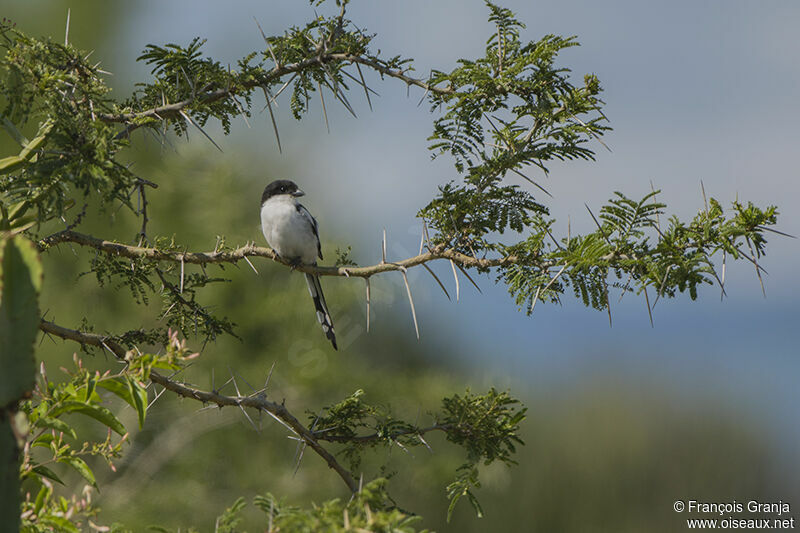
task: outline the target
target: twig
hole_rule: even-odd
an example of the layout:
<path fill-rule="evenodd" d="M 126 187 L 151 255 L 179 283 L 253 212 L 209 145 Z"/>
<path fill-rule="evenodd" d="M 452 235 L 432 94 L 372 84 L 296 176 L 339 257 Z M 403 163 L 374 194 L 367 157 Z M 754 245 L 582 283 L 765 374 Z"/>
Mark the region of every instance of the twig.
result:
<path fill-rule="evenodd" d="M 446 432 L 454 428 L 450 425 L 446 424 L 435 424 L 424 428 L 415 427 L 396 431 L 389 434 L 381 433 L 376 433 L 360 436 L 345 436 L 332 434 L 325 429 L 314 432 L 314 436 L 318 441 L 337 442 L 360 443 L 360 444 L 386 440 L 396 441 L 398 437 L 410 435 L 417 436 L 418 438 L 427 433 L 435 431 L 441 431 Z"/>
<path fill-rule="evenodd" d="M 296 271 L 324 276 L 345 276 L 366 278 L 383 272 L 396 271 L 417 266 L 438 259 L 449 259 L 459 268 L 489 268 L 500 267 L 516 263 L 519 259 L 515 254 L 497 258 L 476 258 L 440 245 L 435 246 L 430 250 L 419 255 L 395 262 L 382 262 L 376 265 L 361 267 L 330 267 L 311 265 L 291 265 L 269 248 L 253 246 L 249 244 L 230 251 L 184 252 L 147 247 L 133 246 L 105 240 L 70 230 L 65 230 L 53 234 L 38 242 L 40 252 L 61 243 L 73 243 L 92 248 L 109 255 L 131 258 L 144 258 L 154 260 L 190 264 L 207 264 L 236 263 L 246 257 L 263 257 L 288 266 L 294 266 Z M 554 266 L 553 262 L 541 261 L 540 267 Z M 620 259 L 624 256 L 614 256 Z"/>
<path fill-rule="evenodd" d="M 342 466 L 330 452 L 320 445 L 315 436 L 292 415 L 283 404 L 270 401 L 263 396 L 249 397 L 238 396 L 234 397 L 221 395 L 215 392 L 203 391 L 194 387 L 170 379 L 153 370 L 150 374 L 151 381 L 183 397 L 197 400 L 203 403 L 213 403 L 220 407 L 227 406 L 248 407 L 269 413 L 296 434 L 326 462 L 343 480 L 351 492 L 355 493 L 359 488 L 351 473 Z M 108 348 L 118 359 L 125 360 L 126 349 L 112 337 L 91 333 L 86 333 L 61 327 L 53 323 L 42 320 L 38 329 L 50 334 L 85 345 Z"/>

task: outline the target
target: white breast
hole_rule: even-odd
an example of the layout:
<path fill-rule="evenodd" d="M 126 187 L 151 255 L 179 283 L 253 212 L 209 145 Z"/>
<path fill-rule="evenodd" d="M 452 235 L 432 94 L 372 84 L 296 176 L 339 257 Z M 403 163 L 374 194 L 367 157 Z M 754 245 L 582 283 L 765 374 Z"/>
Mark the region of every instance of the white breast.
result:
<path fill-rule="evenodd" d="M 287 195 L 280 195 L 269 199 L 262 205 L 261 212 L 262 231 L 268 244 L 282 257 L 287 260 L 299 259 L 304 264 L 316 264 L 317 250 L 317 239 L 309 220 L 298 211 L 295 200 Z"/>

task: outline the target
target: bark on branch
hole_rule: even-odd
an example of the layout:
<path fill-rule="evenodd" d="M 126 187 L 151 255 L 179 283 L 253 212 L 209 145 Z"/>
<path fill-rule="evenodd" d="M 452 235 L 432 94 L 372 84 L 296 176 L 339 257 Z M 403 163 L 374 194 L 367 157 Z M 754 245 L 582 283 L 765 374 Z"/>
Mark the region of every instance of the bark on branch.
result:
<path fill-rule="evenodd" d="M 439 259 L 448 259 L 464 267 L 483 268 L 493 268 L 516 263 L 519 259 L 513 255 L 493 259 L 473 257 L 441 246 L 434 246 L 430 251 L 396 262 L 382 262 L 374 265 L 361 267 L 343 267 L 300 265 L 293 265 L 281 258 L 270 248 L 247 245 L 231 250 L 203 252 L 184 252 L 147 247 L 132 246 L 105 240 L 89 235 L 68 230 L 53 234 L 39 242 L 39 248 L 43 250 L 60 243 L 69 242 L 92 248 L 110 255 L 115 255 L 134 259 L 138 258 L 195 264 L 235 263 L 248 257 L 263 257 L 296 269 L 301 272 L 325 276 L 336 276 L 368 278 L 376 274 L 391 271 L 401 271 Z"/>

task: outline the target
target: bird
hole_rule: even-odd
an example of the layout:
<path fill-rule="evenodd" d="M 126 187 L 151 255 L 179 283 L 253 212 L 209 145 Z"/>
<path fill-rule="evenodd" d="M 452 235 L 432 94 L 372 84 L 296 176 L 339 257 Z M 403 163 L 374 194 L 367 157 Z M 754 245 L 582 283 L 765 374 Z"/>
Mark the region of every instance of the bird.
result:
<path fill-rule="evenodd" d="M 261 228 L 267 242 L 280 258 L 294 266 L 317 264 L 317 258 L 323 259 L 321 248 L 317 221 L 311 214 L 297 199 L 306 194 L 292 181 L 285 178 L 268 183 L 263 192 L 261 202 Z M 306 272 L 305 276 L 309 292 L 313 300 L 317 319 L 322 327 L 323 331 L 335 350 L 338 350 L 334 328 L 321 286 L 319 276 Z"/>

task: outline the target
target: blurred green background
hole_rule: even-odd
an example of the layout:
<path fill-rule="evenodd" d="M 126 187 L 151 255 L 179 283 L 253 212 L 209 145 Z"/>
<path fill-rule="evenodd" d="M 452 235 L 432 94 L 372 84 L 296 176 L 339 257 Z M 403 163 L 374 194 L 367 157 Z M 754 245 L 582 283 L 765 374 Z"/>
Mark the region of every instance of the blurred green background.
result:
<path fill-rule="evenodd" d="M 318 330 L 302 278 L 265 260 L 224 269 L 231 281 L 202 291 L 200 298 L 236 323 L 241 340 L 225 338 L 209 345 L 184 377 L 202 388 L 220 387 L 235 372 L 239 388 L 260 387 L 274 362 L 269 396 L 281 400 L 298 416 L 365 388 L 367 401 L 389 405 L 399 417 L 425 422 L 443 397 L 464 389 L 509 388 L 530 407 L 517 468 L 494 467 L 483 470 L 479 496 L 487 516 L 479 521 L 464 502 L 447 525 L 444 487 L 463 458 L 438 435 L 428 440 L 434 451 L 377 450 L 363 466 L 367 476 L 392 475 L 391 492 L 401 506 L 422 514 L 422 525 L 440 531 L 677 531 L 686 527 L 671 507 L 674 500 L 800 502 L 798 479 L 797 302 L 798 242 L 786 238 L 770 242 L 766 301 L 750 268 L 730 268 L 727 300 L 720 303 L 717 289 L 704 290 L 699 301 L 659 302 L 651 330 L 644 303 L 629 297 L 614 307 L 614 327 L 609 329 L 606 316 L 569 301 L 563 308 L 542 306 L 528 319 L 490 278 L 479 278 L 480 295 L 462 279 L 462 301 L 449 303 L 425 272 L 410 272 L 423 337 L 416 341 L 401 279 L 388 276 L 373 280 L 371 333 L 365 334 L 363 282 L 328 278 L 323 281 L 342 349 L 333 354 Z M 700 207 L 699 181 L 725 204 L 735 196 L 782 206 L 782 230 L 797 234 L 798 181 L 786 135 L 800 117 L 790 95 L 775 88 L 796 81 L 798 48 L 783 20 L 800 13 L 793 3 L 778 3 L 769 13 L 741 2 L 678 3 L 667 9 L 617 2 L 600 9 L 588 2 L 503 3 L 529 24 L 527 39 L 551 32 L 577 33 L 584 47 L 561 60 L 578 74 L 596 72 L 606 88 L 613 154 L 600 153 L 598 162 L 554 166 L 548 183 L 554 215 L 571 215 L 572 231 L 592 228 L 581 202 L 600 203 L 616 188 L 635 196 L 656 182 L 671 210 L 685 216 Z M 195 132 L 164 146 L 142 132 L 126 157 L 139 175 L 160 184 L 150 195 L 150 234 L 171 236 L 195 250 L 212 249 L 222 234 L 231 245 L 261 240 L 257 213 L 259 194 L 268 180 L 292 176 L 308 194 L 306 205 L 319 217 L 326 258 L 349 244 L 359 264 L 379 261 L 381 229 L 388 229 L 390 260 L 416 253 L 421 228 L 414 214 L 453 173 L 447 161 L 430 161 L 425 146 L 431 118 L 402 85 L 370 81 L 381 95 L 372 114 L 361 101 L 358 121 L 329 103 L 330 136 L 318 109 L 296 124 L 282 101 L 277 110 L 284 151 L 278 154 L 267 114 L 236 123 L 231 137 L 209 128 L 224 154 Z M 272 419 L 249 421 L 236 409 L 209 409 L 167 394 L 158 399 L 115 472 L 97 464 L 102 517 L 139 530 L 150 524 L 212 531 L 214 518 L 237 497 L 271 492 L 298 506 L 346 495 L 341 482 L 310 452 L 294 474 L 296 445 Z M 263 46 L 253 16 L 270 35 L 314 16 L 306 2 L 142 2 L 10 1 L 0 11 L 26 33 L 63 39 L 67 8 L 71 9 L 70 40 L 115 74 L 108 80 L 121 100 L 149 71 L 133 61 L 147 43 L 186 42 L 196 35 L 208 38 L 206 53 L 229 62 Z M 490 32 L 482 2 L 393 3 L 361 1 L 352 5 L 350 19 L 378 34 L 377 47 L 417 58 L 420 73 L 478 53 Z M 159 316 L 157 296 L 146 306 L 133 306 L 127 289 L 99 288 L 87 268 L 91 253 L 63 244 L 45 257 L 45 317 L 72 328 L 85 316 L 100 331 L 121 331 L 154 323 Z M 128 243 L 139 227 L 133 215 L 114 206 L 90 216 L 83 231 Z M 43 338 L 38 353 L 54 374 L 76 347 Z M 249 509 L 245 528 L 258 531 L 263 516 Z M 117 364 L 96 354 L 90 363 L 106 369 Z M 135 413 L 120 407 L 122 419 L 135 428 Z M 0 156 L 12 150 L 10 139 L 2 138 Z M 447 268 L 438 267 L 444 282 L 453 285 Z"/>

